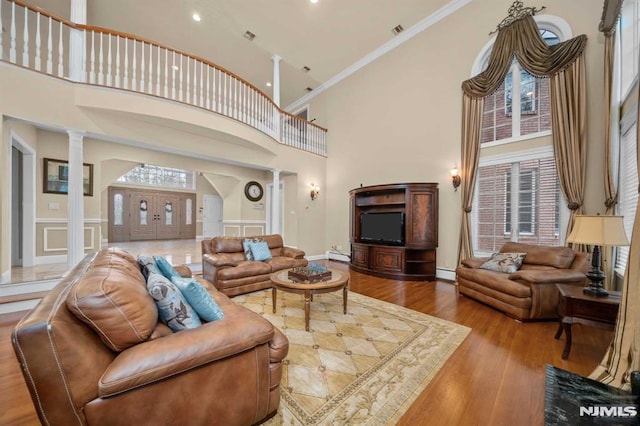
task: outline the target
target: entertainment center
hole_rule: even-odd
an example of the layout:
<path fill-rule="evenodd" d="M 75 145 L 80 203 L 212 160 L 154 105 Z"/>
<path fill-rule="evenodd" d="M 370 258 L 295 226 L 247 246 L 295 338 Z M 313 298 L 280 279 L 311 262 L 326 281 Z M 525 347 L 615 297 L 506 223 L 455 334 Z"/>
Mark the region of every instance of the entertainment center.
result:
<path fill-rule="evenodd" d="M 399 183 L 362 187 L 350 190 L 351 238 L 351 257 L 350 268 L 355 271 L 386 278 L 417 281 L 422 280 L 435 280 L 436 270 L 436 249 L 438 245 L 438 183 Z"/>

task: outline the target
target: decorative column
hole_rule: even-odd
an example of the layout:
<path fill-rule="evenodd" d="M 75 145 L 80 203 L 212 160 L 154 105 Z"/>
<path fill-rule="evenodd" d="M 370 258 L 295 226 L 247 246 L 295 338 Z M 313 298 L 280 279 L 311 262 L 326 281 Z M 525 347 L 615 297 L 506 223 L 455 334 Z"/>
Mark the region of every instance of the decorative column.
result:
<path fill-rule="evenodd" d="M 271 202 L 271 234 L 281 234 L 280 223 L 280 202 L 281 198 L 280 191 L 280 181 L 279 177 L 281 170 L 275 169 L 271 171 L 273 175 L 273 181 Z"/>
<path fill-rule="evenodd" d="M 84 256 L 84 204 L 83 195 L 84 191 L 83 186 L 83 139 L 85 132 L 68 128 L 67 132 L 69 136 L 68 169 L 68 207 L 67 254 L 68 267 L 70 268 L 76 265 Z"/>
<path fill-rule="evenodd" d="M 84 31 L 76 29 L 70 29 L 69 62 L 69 76 L 72 81 L 82 82 L 86 82 L 85 61 L 85 48 Z M 87 0 L 71 0 L 70 11 L 70 20 L 77 24 L 82 24 L 86 25 L 87 7 Z"/>
<path fill-rule="evenodd" d="M 277 107 L 280 107 L 280 76 L 279 63 L 282 58 L 277 55 L 273 55 L 271 59 L 272 59 L 273 63 L 273 82 L 272 86 L 273 92 L 273 100 Z M 274 121 L 275 119 L 274 127 L 276 130 L 276 139 L 281 142 L 281 128 L 280 111 L 276 108 L 274 112 Z"/>

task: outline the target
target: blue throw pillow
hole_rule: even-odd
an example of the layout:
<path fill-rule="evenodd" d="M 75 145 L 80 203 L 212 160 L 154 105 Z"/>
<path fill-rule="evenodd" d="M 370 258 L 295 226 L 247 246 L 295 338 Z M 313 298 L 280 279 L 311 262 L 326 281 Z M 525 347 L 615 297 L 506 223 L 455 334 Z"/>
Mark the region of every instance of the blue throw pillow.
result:
<path fill-rule="evenodd" d="M 196 311 L 200 318 L 208 322 L 222 319 L 224 316 L 223 312 L 215 301 L 205 288 L 199 283 L 192 279 L 176 277 L 171 280 L 181 292 L 187 301 L 194 309 Z"/>
<path fill-rule="evenodd" d="M 139 255 L 137 259 L 138 264 L 141 266 L 142 272 L 146 281 L 152 272 L 158 274 L 163 275 L 162 273 L 156 264 L 155 260 L 150 256 Z"/>
<path fill-rule="evenodd" d="M 195 328 L 201 325 L 200 319 L 195 311 L 182 295 L 181 291 L 169 280 L 162 275 L 151 273 L 147 282 L 147 290 L 157 304 L 159 319 L 174 331 L 179 331 L 187 329 Z"/>
<path fill-rule="evenodd" d="M 265 261 L 273 258 L 269 250 L 268 243 L 264 241 L 259 242 L 253 242 L 249 244 L 252 255 L 255 261 Z"/>
<path fill-rule="evenodd" d="M 153 260 L 154 259 L 157 266 L 163 275 L 170 280 L 175 277 L 180 277 L 180 275 L 166 259 L 162 256 L 153 256 Z"/>

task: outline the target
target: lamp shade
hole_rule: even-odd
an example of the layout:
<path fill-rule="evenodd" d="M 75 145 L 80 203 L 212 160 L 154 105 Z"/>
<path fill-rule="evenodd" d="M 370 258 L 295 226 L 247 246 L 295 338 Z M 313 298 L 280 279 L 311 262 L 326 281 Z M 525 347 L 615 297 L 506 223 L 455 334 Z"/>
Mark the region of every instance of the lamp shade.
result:
<path fill-rule="evenodd" d="M 575 221 L 573 229 L 567 238 L 567 242 L 604 246 L 625 246 L 630 245 L 624 229 L 623 216 L 595 215 L 579 215 L 575 217 Z"/>

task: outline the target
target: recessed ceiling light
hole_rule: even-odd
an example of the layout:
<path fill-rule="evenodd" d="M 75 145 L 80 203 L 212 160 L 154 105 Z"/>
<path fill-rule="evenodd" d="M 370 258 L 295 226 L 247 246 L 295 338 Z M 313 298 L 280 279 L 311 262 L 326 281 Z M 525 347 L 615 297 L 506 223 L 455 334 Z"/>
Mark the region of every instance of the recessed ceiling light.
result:
<path fill-rule="evenodd" d="M 271 87 L 273 85 L 269 82 L 267 82 L 266 85 L 267 87 Z"/>
<path fill-rule="evenodd" d="M 403 25 L 398 25 L 391 30 L 394 35 L 397 35 L 403 31 L 405 29 L 401 26 Z"/>
<path fill-rule="evenodd" d="M 256 36 L 255 34 L 248 30 L 244 33 L 244 37 L 248 39 L 249 40 L 253 40 Z"/>
<path fill-rule="evenodd" d="M 310 2 L 314 4 L 319 2 L 317 1 L 319 0 L 310 0 Z"/>
<path fill-rule="evenodd" d="M 192 16 L 193 20 L 197 22 L 200 22 L 201 20 L 201 18 L 199 14 L 195 13 Z"/>

